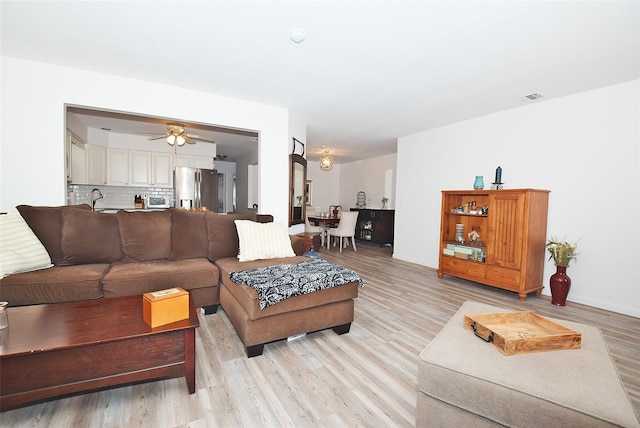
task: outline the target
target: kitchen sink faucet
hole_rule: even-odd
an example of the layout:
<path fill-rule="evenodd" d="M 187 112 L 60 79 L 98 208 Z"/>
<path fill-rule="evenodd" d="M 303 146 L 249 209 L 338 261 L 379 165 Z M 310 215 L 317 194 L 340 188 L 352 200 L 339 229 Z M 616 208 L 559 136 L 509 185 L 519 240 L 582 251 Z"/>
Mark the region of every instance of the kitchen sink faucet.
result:
<path fill-rule="evenodd" d="M 92 210 L 95 211 L 95 207 L 96 201 L 103 198 L 104 197 L 100 190 L 98 188 L 94 188 L 91 192 L 92 202 Z M 94 193 L 97 192 L 97 197 L 94 196 Z"/>

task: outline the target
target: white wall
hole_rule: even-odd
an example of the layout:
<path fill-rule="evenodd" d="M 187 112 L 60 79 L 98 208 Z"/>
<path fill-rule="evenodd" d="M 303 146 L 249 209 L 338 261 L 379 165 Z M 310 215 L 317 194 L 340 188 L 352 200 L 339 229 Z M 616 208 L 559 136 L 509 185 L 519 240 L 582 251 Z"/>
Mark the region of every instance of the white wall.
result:
<path fill-rule="evenodd" d="M 95 132 L 101 132 L 106 134 L 108 141 L 108 147 L 113 148 L 120 148 L 134 150 L 138 150 L 158 152 L 182 155 L 203 156 L 213 158 L 216 156 L 217 150 L 216 144 L 203 142 L 198 144 L 187 144 L 177 149 L 167 144 L 165 139 L 159 140 L 149 141 L 148 137 L 110 132 L 101 130 L 95 130 Z M 90 145 L 93 141 L 87 141 Z"/>
<path fill-rule="evenodd" d="M 387 208 L 391 209 L 396 206 L 395 199 L 397 160 L 397 154 L 386 155 L 340 165 L 340 203 L 345 209 L 356 206 L 358 191 L 365 191 L 367 198 L 367 208 L 379 209 L 382 205 L 382 198 L 386 196 L 389 200 L 387 204 Z M 386 183 L 387 171 L 391 171 L 391 183 Z M 391 194 L 385 194 L 385 188 L 390 189 Z"/>
<path fill-rule="evenodd" d="M 558 99 L 553 99 L 400 138 L 398 142 L 398 170 L 394 257 L 436 268 L 438 263 L 438 251 L 441 193 L 445 189 L 471 189 L 476 175 L 484 175 L 486 187 L 492 183 L 497 165 L 503 167 L 503 180 L 507 188 L 538 188 L 550 190 L 547 236 L 566 237 L 570 242 L 582 238 L 578 244 L 578 259 L 568 270 L 572 285 L 568 300 L 640 317 L 640 230 L 639 226 L 640 212 L 640 80 L 625 83 Z M 545 294 L 549 295 L 548 280 L 555 269 L 552 261 L 546 261 L 544 274 Z"/>
<path fill-rule="evenodd" d="M 307 178 L 313 182 L 312 206 L 324 211 L 328 211 L 331 205 L 341 205 L 345 211 L 356 206 L 358 191 L 365 191 L 368 199 L 367 207 L 376 209 L 381 208 L 383 195 L 388 198 L 387 208 L 393 209 L 395 205 L 396 154 L 382 156 L 349 163 L 337 164 L 329 171 L 322 171 L 317 160 L 308 160 Z"/>
<path fill-rule="evenodd" d="M 64 162 L 64 140 L 65 136 L 64 105 L 68 104 L 191 121 L 258 131 L 260 135 L 259 157 L 260 169 L 260 211 L 274 215 L 275 220 L 286 222 L 288 218 L 288 157 L 289 113 L 287 109 L 249 102 L 202 92 L 81 70 L 22 60 L 2 56 L 1 78 L 0 183 L 0 211 L 6 211 L 21 203 L 37 205 L 63 205 L 66 201 Z"/>
<path fill-rule="evenodd" d="M 289 155 L 293 153 L 295 148 L 295 154 L 299 154 L 306 158 L 307 153 L 306 148 L 306 140 L 307 120 L 305 116 L 297 112 L 291 111 L 289 118 L 289 127 L 288 150 Z M 296 224 L 288 228 L 289 234 L 296 234 L 304 232 L 305 228 L 304 224 Z M 293 137 L 304 145 L 304 155 L 300 151 L 301 149 L 298 144 L 294 149 Z M 289 189 L 287 186 L 287 200 L 289 197 Z M 287 210 L 289 207 L 287 204 Z"/>
<path fill-rule="evenodd" d="M 336 164 L 330 171 L 321 171 L 318 160 L 308 160 L 307 169 L 307 179 L 312 181 L 313 188 L 312 193 L 312 207 L 322 212 L 329 212 L 330 205 L 340 205 L 339 191 L 340 189 L 340 177 L 341 165 Z M 342 205 L 344 209 L 348 209 L 349 206 Z"/>

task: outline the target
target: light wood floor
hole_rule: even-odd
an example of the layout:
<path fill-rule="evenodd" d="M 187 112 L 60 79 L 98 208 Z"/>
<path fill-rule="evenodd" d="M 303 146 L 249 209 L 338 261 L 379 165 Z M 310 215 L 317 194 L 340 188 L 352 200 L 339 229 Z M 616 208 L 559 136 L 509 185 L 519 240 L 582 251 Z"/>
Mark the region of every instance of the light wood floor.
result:
<path fill-rule="evenodd" d="M 263 356 L 247 359 L 241 343 L 223 311 L 211 316 L 200 315 L 201 324 L 197 334 L 197 366 L 196 393 L 189 396 L 184 378 L 145 383 L 51 401 L 1 413 L 0 425 L 4 427 L 255 427 L 341 427 L 415 426 L 418 355 L 465 300 L 474 300 L 513 310 L 532 310 L 544 316 L 570 320 L 600 327 L 636 411 L 640 414 L 640 319 L 572 303 L 565 307 L 551 306 L 549 297 L 532 295 L 524 302 L 519 301 L 516 294 L 449 277 L 439 280 L 434 270 L 390 258 L 391 250 L 361 243 L 356 254 L 349 247 L 340 256 L 337 250 L 322 250 L 323 258 L 357 271 L 366 282 L 355 305 L 355 319 L 349 334 L 338 336 L 331 330 L 311 334 L 292 342 L 282 341 L 266 345 Z"/>

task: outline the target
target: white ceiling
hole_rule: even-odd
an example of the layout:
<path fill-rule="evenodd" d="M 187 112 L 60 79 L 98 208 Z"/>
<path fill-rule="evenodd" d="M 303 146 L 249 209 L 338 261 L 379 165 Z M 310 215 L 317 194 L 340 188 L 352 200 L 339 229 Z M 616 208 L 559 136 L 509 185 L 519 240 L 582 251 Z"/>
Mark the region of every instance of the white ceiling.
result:
<path fill-rule="evenodd" d="M 325 144 L 339 163 L 395 152 L 398 137 L 526 104 L 519 97 L 536 91 L 546 96 L 537 102 L 640 78 L 640 1 L 319 1 L 103 1 L 1 1 L 1 54 L 174 85 L 288 108 L 307 121 L 307 153 L 317 155 Z M 307 40 L 296 45 L 288 36 L 292 29 L 304 30 Z"/>

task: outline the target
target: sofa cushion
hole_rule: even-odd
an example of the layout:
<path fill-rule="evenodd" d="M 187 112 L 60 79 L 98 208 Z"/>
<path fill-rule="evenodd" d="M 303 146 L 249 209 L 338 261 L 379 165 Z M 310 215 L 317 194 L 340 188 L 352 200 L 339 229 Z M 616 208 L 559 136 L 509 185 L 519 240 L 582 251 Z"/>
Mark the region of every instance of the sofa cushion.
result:
<path fill-rule="evenodd" d="M 143 211 L 131 212 L 120 210 L 116 214 L 119 223 L 123 252 L 125 256 L 124 261 L 141 261 L 160 260 L 167 259 L 170 251 L 171 235 L 171 219 L 169 210 L 157 211 Z"/>
<path fill-rule="evenodd" d="M 259 223 L 254 221 L 244 220 L 235 220 L 239 241 L 239 250 L 238 259 L 241 261 L 247 261 L 263 259 L 271 259 L 295 256 L 287 229 L 285 225 L 281 223 Z"/>
<path fill-rule="evenodd" d="M 239 243 L 237 231 L 234 222 L 236 220 L 256 220 L 256 213 L 237 213 L 223 214 L 208 212 L 206 214 L 208 240 L 209 244 L 208 258 L 213 261 L 221 258 L 230 257 L 237 257 L 239 250 Z"/>
<path fill-rule="evenodd" d="M 188 211 L 175 208 L 171 208 L 171 250 L 168 256 L 169 260 L 179 260 L 183 259 L 207 257 L 208 253 L 208 241 L 206 217 L 206 212 L 200 211 Z"/>
<path fill-rule="evenodd" d="M 62 227 L 61 245 L 63 258 L 58 265 L 62 266 L 97 263 L 110 263 L 123 259 L 118 219 L 112 214 L 74 209 L 67 207 L 61 207 Z"/>
<path fill-rule="evenodd" d="M 15 306 L 75 301 L 102 298 L 101 279 L 109 268 L 110 264 L 86 264 L 82 265 L 61 267 L 55 266 L 48 269 L 12 275 L 0 280 L 0 300 L 9 302 L 9 306 Z"/>
<path fill-rule="evenodd" d="M 22 217 L 17 209 L 13 209 L 8 214 L 0 216 L 0 279 L 8 275 L 51 267 L 52 265 L 50 257 L 45 248 Z"/>
<path fill-rule="evenodd" d="M 199 288 L 217 286 L 219 281 L 219 269 L 206 258 L 197 258 L 178 261 L 161 260 L 142 262 L 115 262 L 103 280 L 103 292 L 105 298 L 132 295 L 139 295 L 149 292 L 175 287 L 180 287 L 188 291 Z"/>
<path fill-rule="evenodd" d="M 58 264 L 63 258 L 61 246 L 61 230 L 62 226 L 61 211 L 61 207 L 20 205 L 16 207 L 29 226 L 44 246 L 51 258 L 52 264 Z M 86 204 L 80 205 L 71 205 L 74 209 L 91 210 L 90 206 Z"/>

